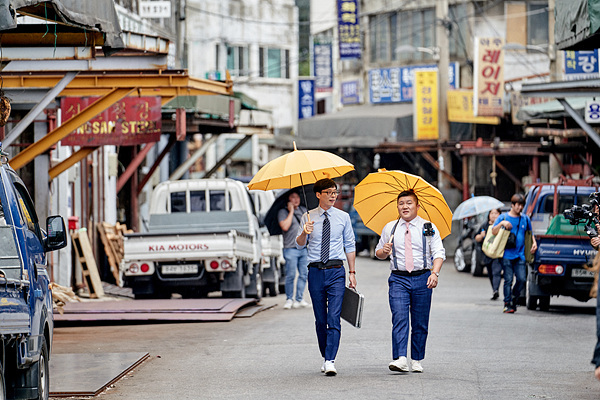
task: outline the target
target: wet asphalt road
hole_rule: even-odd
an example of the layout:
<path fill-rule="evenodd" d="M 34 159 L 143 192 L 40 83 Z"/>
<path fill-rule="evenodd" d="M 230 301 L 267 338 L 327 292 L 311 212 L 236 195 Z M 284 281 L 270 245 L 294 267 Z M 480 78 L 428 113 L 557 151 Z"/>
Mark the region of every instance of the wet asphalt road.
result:
<path fill-rule="evenodd" d="M 515 314 L 502 314 L 502 301 L 490 301 L 489 279 L 456 272 L 450 260 L 444 264 L 438 287 L 434 293 L 429 336 L 423 373 L 393 373 L 386 368 L 391 358 L 390 330 L 391 325 L 387 294 L 388 263 L 359 256 L 357 263 L 358 288 L 366 297 L 362 329 L 356 329 L 342 321 L 342 340 L 336 363 L 337 377 L 326 377 L 319 372 L 322 361 L 317 347 L 312 309 L 283 310 L 284 295 L 264 299 L 262 303 L 278 305 L 251 318 L 240 318 L 224 323 L 155 324 L 66 327 L 55 329 L 53 353 L 150 352 L 150 358 L 98 396 L 101 400 L 128 399 L 364 399 L 600 399 L 600 382 L 595 380 L 590 362 L 595 341 L 595 299 L 585 304 L 566 298 L 552 299 L 550 312 L 528 311 L 523 307 Z"/>

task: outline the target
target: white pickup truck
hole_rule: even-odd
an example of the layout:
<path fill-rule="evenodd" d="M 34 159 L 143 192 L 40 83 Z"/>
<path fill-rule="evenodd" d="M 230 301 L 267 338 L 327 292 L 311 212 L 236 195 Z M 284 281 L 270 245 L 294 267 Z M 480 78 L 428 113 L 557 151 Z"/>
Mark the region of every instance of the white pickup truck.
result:
<path fill-rule="evenodd" d="M 170 298 L 172 293 L 179 293 L 184 297 L 203 297 L 214 291 L 221 291 L 224 297 L 261 297 L 263 264 L 261 247 L 262 235 L 247 188 L 243 183 L 229 179 L 191 179 L 187 180 L 161 182 L 154 190 L 150 204 L 149 232 L 128 234 L 124 237 L 124 255 L 120 268 L 125 280 L 125 285 L 131 287 L 136 298 Z"/>

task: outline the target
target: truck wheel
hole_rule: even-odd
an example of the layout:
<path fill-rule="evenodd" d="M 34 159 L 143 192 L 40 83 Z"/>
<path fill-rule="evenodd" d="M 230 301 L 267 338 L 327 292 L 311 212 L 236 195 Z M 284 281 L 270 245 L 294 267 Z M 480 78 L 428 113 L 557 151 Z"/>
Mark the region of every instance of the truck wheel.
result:
<path fill-rule="evenodd" d="M 262 275 L 258 269 L 258 265 L 254 265 L 253 269 L 253 273 L 250 277 L 250 283 L 245 289 L 245 294 L 247 298 L 255 298 L 259 301 L 262 297 L 263 291 L 263 286 Z"/>
<path fill-rule="evenodd" d="M 484 267 L 478 260 L 478 254 L 477 249 L 474 248 L 471 255 L 471 274 L 474 276 L 483 276 L 483 271 Z"/>
<path fill-rule="evenodd" d="M 42 347 L 40 357 L 38 363 L 38 400 L 48 400 L 49 396 L 49 366 L 48 351 L 46 342 L 44 337 L 42 337 Z"/>
<path fill-rule="evenodd" d="M 526 283 L 526 296 L 525 304 L 527 309 L 530 310 L 534 310 L 537 308 L 539 297 L 535 296 L 532 296 L 530 292 L 530 286 L 531 284 L 529 278 L 528 279 Z"/>
<path fill-rule="evenodd" d="M 540 296 L 539 299 L 539 307 L 541 311 L 549 311 L 550 305 L 550 296 Z"/>

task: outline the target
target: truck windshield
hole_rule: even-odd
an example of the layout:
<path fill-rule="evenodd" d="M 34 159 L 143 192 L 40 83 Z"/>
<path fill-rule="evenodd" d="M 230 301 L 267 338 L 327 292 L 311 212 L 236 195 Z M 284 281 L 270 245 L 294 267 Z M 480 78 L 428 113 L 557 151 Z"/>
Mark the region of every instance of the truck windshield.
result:
<path fill-rule="evenodd" d="M 0 269 L 3 270 L 7 278 L 12 279 L 20 279 L 21 275 L 21 265 L 19 255 L 11 226 L 5 225 L 0 225 Z"/>

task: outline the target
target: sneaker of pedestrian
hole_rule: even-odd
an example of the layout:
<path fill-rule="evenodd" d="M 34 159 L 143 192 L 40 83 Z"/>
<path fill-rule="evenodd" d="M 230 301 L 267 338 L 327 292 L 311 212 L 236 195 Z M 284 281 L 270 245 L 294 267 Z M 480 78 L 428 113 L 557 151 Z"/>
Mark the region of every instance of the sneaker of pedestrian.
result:
<path fill-rule="evenodd" d="M 325 369 L 326 361 L 324 358 L 323 361 L 321 368 L 321 372 L 324 373 L 325 373 Z"/>
<path fill-rule="evenodd" d="M 423 372 L 423 368 L 421 364 L 420 360 L 412 360 L 411 363 L 411 369 L 413 373 L 419 373 Z"/>
<path fill-rule="evenodd" d="M 391 371 L 402 372 L 408 372 L 409 370 L 407 361 L 407 357 L 403 356 L 397 359 L 390 362 L 388 367 Z"/>
<path fill-rule="evenodd" d="M 291 299 L 287 299 L 283 307 L 285 309 L 291 309 L 293 305 L 293 300 Z"/>
<path fill-rule="evenodd" d="M 493 295 L 490 300 L 497 300 L 499 297 L 499 293 L 498 291 L 494 291 L 493 294 Z"/>
<path fill-rule="evenodd" d="M 301 308 L 306 308 L 312 305 L 304 300 L 299 301 L 301 302 L 295 301 L 294 300 L 293 307 L 294 308 L 296 309 Z"/>
<path fill-rule="evenodd" d="M 505 303 L 503 311 L 505 313 L 513 313 L 516 311 L 510 303 Z"/>
<path fill-rule="evenodd" d="M 335 367 L 333 359 L 329 361 L 325 361 L 324 368 L 325 366 L 325 375 L 330 376 L 335 376 L 337 373 L 337 371 Z"/>

